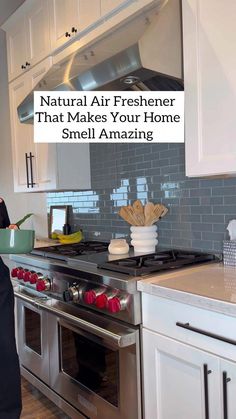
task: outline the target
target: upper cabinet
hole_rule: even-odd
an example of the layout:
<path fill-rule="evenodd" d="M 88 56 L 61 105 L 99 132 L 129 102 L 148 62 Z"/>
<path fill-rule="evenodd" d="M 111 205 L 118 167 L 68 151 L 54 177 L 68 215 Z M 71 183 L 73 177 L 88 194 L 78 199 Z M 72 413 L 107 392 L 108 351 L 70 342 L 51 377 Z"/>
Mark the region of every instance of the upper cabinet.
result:
<path fill-rule="evenodd" d="M 236 129 L 235 120 L 236 98 L 236 79 L 235 74 L 236 60 L 235 56 L 236 34 L 235 28 L 236 10 L 236 0 L 230 0 L 226 2 L 211 0 L 183 0 L 182 4 L 183 8 L 183 29 L 185 89 L 186 163 L 186 176 L 201 176 L 227 174 L 236 174 Z"/>
<path fill-rule="evenodd" d="M 110 13 L 111 15 L 116 8 L 121 5 L 128 6 L 135 1 L 131 0 L 65 0 L 49 0 L 50 14 L 50 21 L 52 50 L 59 48 L 75 38 L 78 39 L 81 32 L 85 31 L 89 27 L 98 26 L 103 22 L 103 17 L 108 18 Z"/>
<path fill-rule="evenodd" d="M 28 72 L 15 80 L 9 84 L 12 146 L 14 187 L 14 192 L 33 192 L 72 189 L 90 189 L 91 185 L 90 178 L 90 157 L 88 144 L 54 144 L 42 143 L 38 144 L 34 143 L 33 138 L 34 134 L 32 125 L 20 123 L 17 112 L 17 108 L 26 95 L 37 83 L 50 68 L 53 60 L 49 57 L 40 63 Z"/>
<path fill-rule="evenodd" d="M 49 21 L 48 0 L 34 0 L 29 2 L 25 2 L 22 7 L 17 10 L 6 23 L 3 28 L 7 33 L 8 70 L 10 81 L 28 70 L 38 62 L 45 58 L 50 53 L 51 49 L 50 40 Z"/>
<path fill-rule="evenodd" d="M 50 16 L 50 29 L 52 50 L 56 49 L 67 43 L 78 31 L 77 27 L 78 25 L 79 16 L 78 11 L 79 13 L 78 1 L 74 0 L 49 0 Z"/>
<path fill-rule="evenodd" d="M 126 3 L 128 2 L 125 0 L 101 0 L 101 15 L 103 16 L 112 11 L 124 3 Z"/>

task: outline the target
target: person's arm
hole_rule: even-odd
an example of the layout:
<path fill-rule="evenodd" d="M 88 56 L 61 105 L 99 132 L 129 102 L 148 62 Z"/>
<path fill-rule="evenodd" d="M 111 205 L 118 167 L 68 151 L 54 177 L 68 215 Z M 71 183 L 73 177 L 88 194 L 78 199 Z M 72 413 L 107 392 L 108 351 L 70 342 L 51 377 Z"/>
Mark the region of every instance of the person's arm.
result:
<path fill-rule="evenodd" d="M 5 203 L 3 200 L 3 199 L 0 198 L 0 228 L 5 228 L 9 227 L 10 223 L 10 221 L 7 210 Z"/>

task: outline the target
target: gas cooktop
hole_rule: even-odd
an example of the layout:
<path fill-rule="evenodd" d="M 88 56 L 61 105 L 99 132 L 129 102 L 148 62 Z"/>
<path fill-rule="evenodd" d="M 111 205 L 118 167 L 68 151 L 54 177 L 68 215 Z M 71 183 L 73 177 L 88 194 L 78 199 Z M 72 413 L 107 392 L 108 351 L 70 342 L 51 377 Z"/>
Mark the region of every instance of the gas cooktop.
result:
<path fill-rule="evenodd" d="M 97 241 L 83 241 L 83 242 L 71 244 L 59 245 L 55 245 L 47 247 L 42 247 L 34 249 L 31 254 L 62 260 L 67 260 L 74 257 L 86 255 L 92 255 L 97 253 L 106 252 L 108 248 L 109 243 Z"/>
<path fill-rule="evenodd" d="M 183 267 L 189 265 L 194 265 L 199 263 L 203 263 L 212 261 L 217 260 L 216 256 L 212 254 L 191 251 L 177 250 L 164 250 L 166 251 L 161 251 L 151 254 L 120 259 L 112 261 L 108 261 L 99 265 L 98 268 L 106 269 L 112 271 L 128 274 L 134 276 L 145 275 L 159 271 L 175 269 Z"/>

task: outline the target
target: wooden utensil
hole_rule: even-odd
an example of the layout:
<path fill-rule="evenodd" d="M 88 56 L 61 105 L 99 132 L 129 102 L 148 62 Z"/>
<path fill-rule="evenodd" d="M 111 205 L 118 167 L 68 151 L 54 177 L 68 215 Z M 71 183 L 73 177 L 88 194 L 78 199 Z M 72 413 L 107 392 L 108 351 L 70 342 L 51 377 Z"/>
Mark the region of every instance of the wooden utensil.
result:
<path fill-rule="evenodd" d="M 136 213 L 135 214 L 134 208 L 130 205 L 128 205 L 127 208 L 131 217 L 133 220 L 133 224 L 134 226 L 138 226 L 143 225 L 140 222 L 140 220 Z"/>
<path fill-rule="evenodd" d="M 133 225 L 133 221 L 130 216 L 130 213 L 128 212 L 126 207 L 121 207 L 121 208 L 118 213 L 120 216 L 122 218 L 127 222 L 132 225 Z"/>
<path fill-rule="evenodd" d="M 135 215 L 135 216 L 139 222 L 140 225 L 143 226 L 144 226 L 145 222 L 144 209 L 142 204 L 140 200 L 135 200 L 133 204 L 133 208 Z"/>
<path fill-rule="evenodd" d="M 155 207 L 153 203 L 149 202 L 145 205 L 144 210 L 145 222 L 145 226 L 149 226 L 152 225 L 152 221 L 154 209 Z"/>

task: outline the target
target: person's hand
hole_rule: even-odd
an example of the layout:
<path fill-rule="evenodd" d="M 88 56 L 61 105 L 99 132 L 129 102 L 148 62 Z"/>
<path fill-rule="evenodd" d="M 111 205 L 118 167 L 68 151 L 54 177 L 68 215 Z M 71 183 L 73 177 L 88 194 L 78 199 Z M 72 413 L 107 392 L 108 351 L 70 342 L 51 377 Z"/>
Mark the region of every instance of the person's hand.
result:
<path fill-rule="evenodd" d="M 6 228 L 11 229 L 18 230 L 19 229 L 17 225 L 15 224 L 10 224 L 9 227 Z"/>

